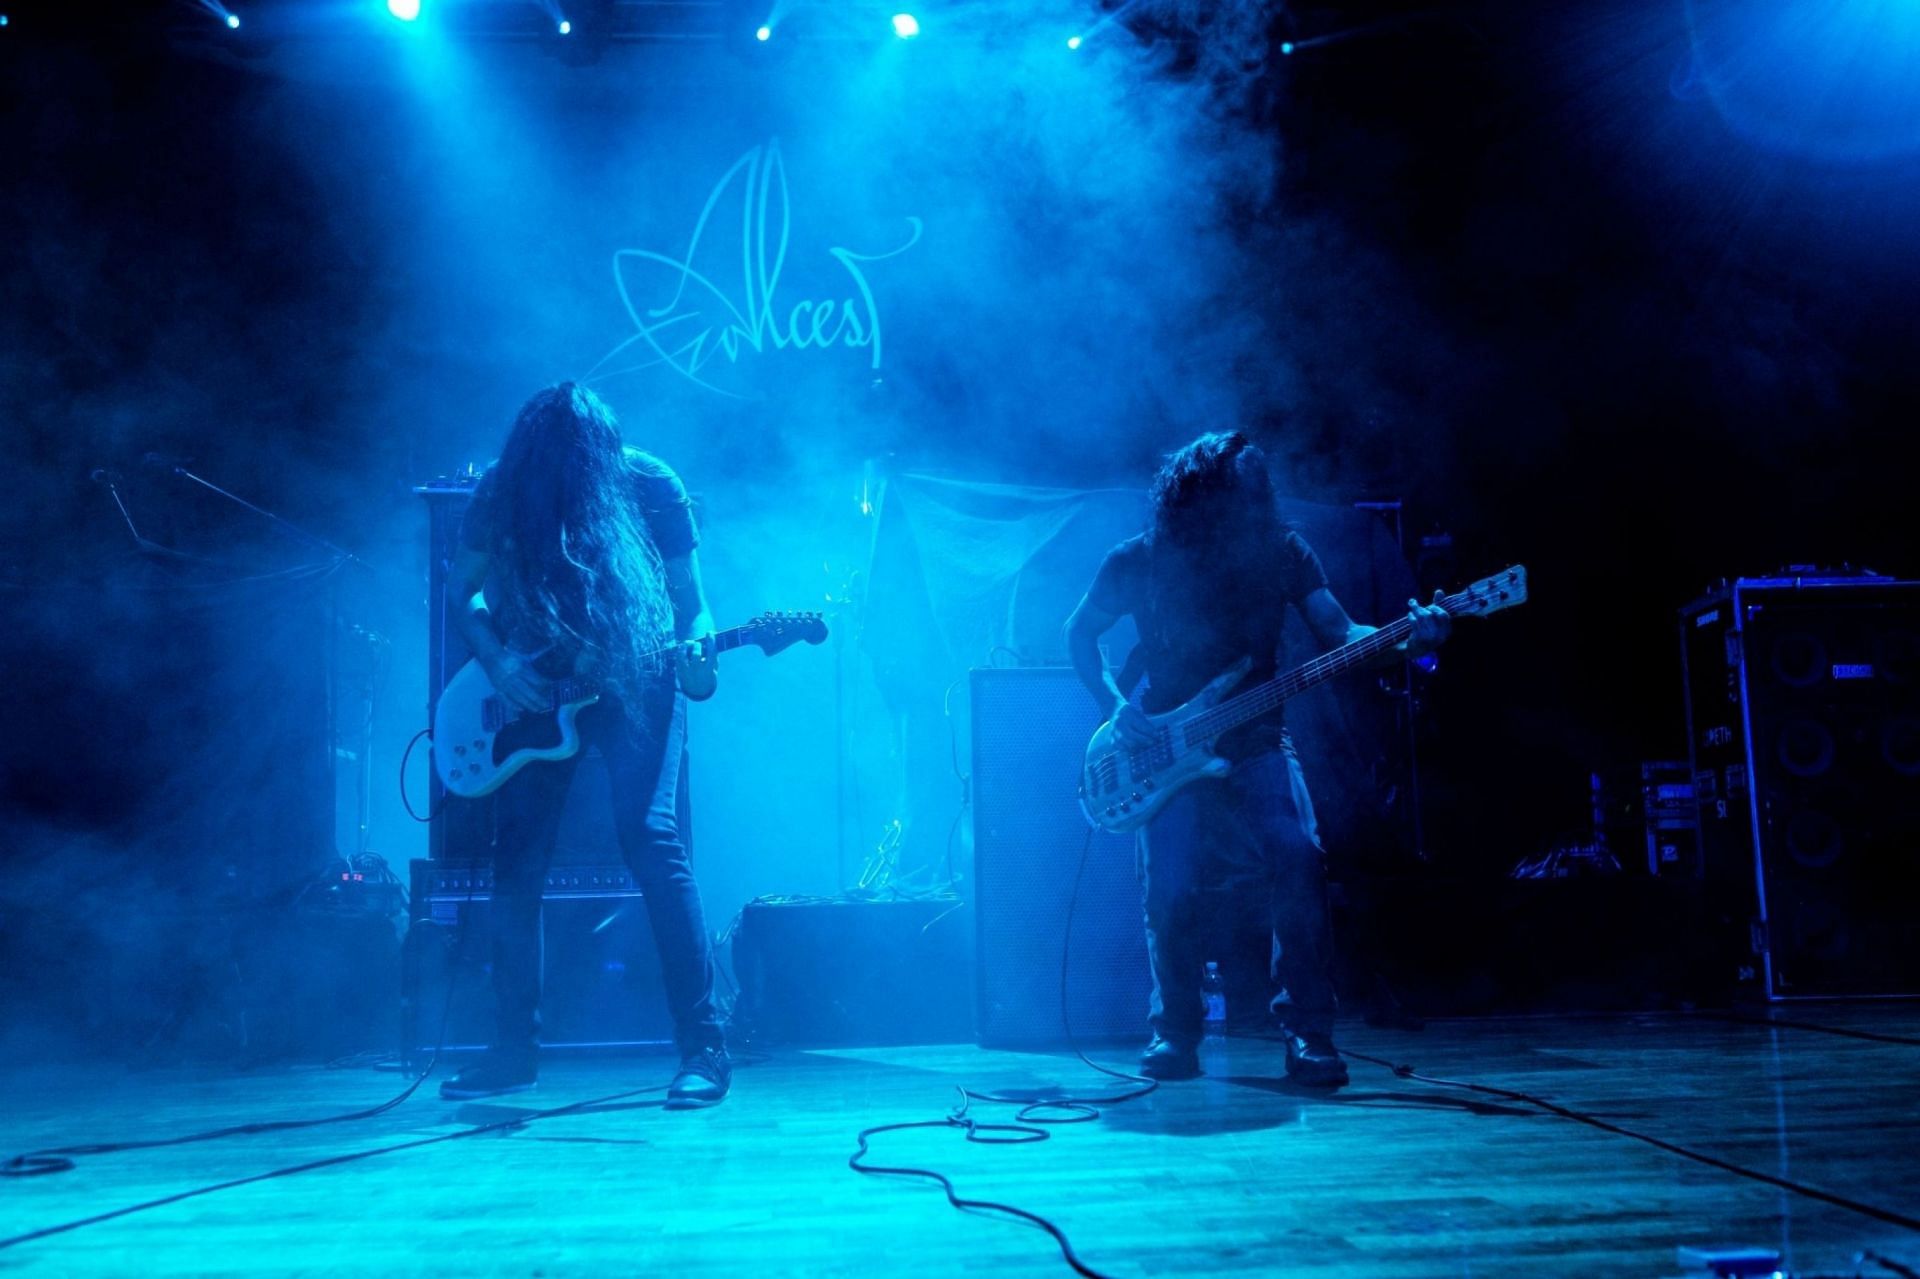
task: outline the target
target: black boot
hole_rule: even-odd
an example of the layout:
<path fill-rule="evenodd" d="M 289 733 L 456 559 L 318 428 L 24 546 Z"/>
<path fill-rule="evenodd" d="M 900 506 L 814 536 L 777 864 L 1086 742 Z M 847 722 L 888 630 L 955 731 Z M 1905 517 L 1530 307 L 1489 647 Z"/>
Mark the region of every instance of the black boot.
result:
<path fill-rule="evenodd" d="M 459 1071 L 440 1086 L 441 1098 L 452 1100 L 467 1100 L 527 1091 L 537 1087 L 537 1063 L 534 1057 L 489 1051 L 478 1060 Z"/>
<path fill-rule="evenodd" d="M 709 1047 L 684 1054 L 679 1071 L 670 1084 L 666 1104 L 668 1109 L 689 1109 L 713 1106 L 725 1099 L 730 1089 L 731 1062 L 724 1048 Z"/>
<path fill-rule="evenodd" d="M 1142 1074 L 1151 1079 L 1162 1081 L 1174 1081 L 1192 1079 L 1201 1075 L 1196 1044 L 1171 1041 L 1156 1034 L 1142 1055 L 1140 1062 Z"/>
<path fill-rule="evenodd" d="M 1303 1085 L 1333 1089 L 1345 1086 L 1349 1081 L 1347 1066 L 1326 1032 L 1307 1032 L 1302 1034 L 1289 1033 L 1286 1038 L 1286 1071 L 1288 1079 Z"/>

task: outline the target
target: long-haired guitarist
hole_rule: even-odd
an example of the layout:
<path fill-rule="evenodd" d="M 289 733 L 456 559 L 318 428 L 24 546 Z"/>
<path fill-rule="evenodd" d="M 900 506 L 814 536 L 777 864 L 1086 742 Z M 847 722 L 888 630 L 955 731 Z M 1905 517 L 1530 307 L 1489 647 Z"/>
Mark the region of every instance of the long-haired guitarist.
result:
<path fill-rule="evenodd" d="M 716 680 L 711 653 L 694 637 L 712 633 L 696 557 L 697 532 L 686 489 L 668 465 L 623 443 L 614 414 L 591 390 L 567 382 L 538 392 L 521 409 L 500 456 L 475 488 L 448 583 L 447 612 L 501 697 L 524 711 L 550 707 L 553 679 L 590 674 L 608 691 L 578 716 L 580 736 L 601 752 L 608 770 L 617 838 L 649 910 L 682 1062 L 669 1093 L 670 1106 L 717 1104 L 729 1090 L 730 1068 L 714 1003 L 710 940 L 682 829 L 687 699 L 711 696 Z M 498 790 L 494 841 L 493 966 L 499 1030 L 489 1053 L 442 1085 L 444 1097 L 470 1098 L 523 1090 L 535 1085 L 539 1028 L 541 894 L 577 756 L 529 765 Z"/>
<path fill-rule="evenodd" d="M 1280 519 L 1266 459 L 1244 435 L 1207 433 L 1169 456 L 1151 483 L 1148 530 L 1111 549 L 1067 626 L 1074 667 L 1125 746 L 1146 747 L 1154 730 L 1148 716 L 1178 708 L 1243 658 L 1253 662 L 1244 684 L 1267 678 L 1277 669 L 1285 609 L 1297 608 L 1320 643 L 1333 648 L 1374 631 L 1353 621 L 1332 593 L 1316 552 Z M 1144 1073 L 1163 1080 L 1199 1075 L 1198 1047 L 1205 1023 L 1202 985 L 1208 901 L 1266 902 L 1273 934 L 1271 984 L 1274 1012 L 1286 1027 L 1287 1071 L 1298 1082 L 1338 1088 L 1347 1081 L 1346 1067 L 1332 1040 L 1335 1006 L 1324 861 L 1308 791 L 1290 741 L 1276 713 L 1233 730 L 1214 745 L 1232 771 L 1187 785 L 1139 832 L 1138 847 L 1153 990 L 1149 1012 L 1152 1039 L 1141 1060 Z M 1140 634 L 1147 684 L 1138 705 L 1132 704 L 1102 663 L 1097 638 L 1129 613 Z M 1392 657 L 1427 651 L 1445 640 L 1451 619 L 1443 609 L 1410 601 L 1412 636 Z"/>

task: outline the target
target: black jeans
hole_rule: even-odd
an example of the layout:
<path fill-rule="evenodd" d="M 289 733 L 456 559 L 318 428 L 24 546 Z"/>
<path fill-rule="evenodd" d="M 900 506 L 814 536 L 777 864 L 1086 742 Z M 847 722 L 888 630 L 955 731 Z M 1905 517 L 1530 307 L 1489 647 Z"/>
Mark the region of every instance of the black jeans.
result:
<path fill-rule="evenodd" d="M 1193 781 L 1139 833 L 1138 850 L 1153 985 L 1149 1020 L 1154 1032 L 1175 1043 L 1197 1043 L 1204 1030 L 1203 966 L 1224 956 L 1206 953 L 1210 942 L 1225 945 L 1229 930 L 1214 925 L 1256 911 L 1271 934 L 1267 994 L 1272 1012 L 1294 1033 L 1331 1033 L 1336 1007 L 1332 978 L 1331 928 L 1322 848 L 1303 775 L 1289 743 L 1240 762 L 1225 778 Z"/>
<path fill-rule="evenodd" d="M 643 896 L 659 954 L 667 1001 L 682 1052 L 722 1046 L 722 1032 L 713 999 L 714 970 L 710 938 L 679 819 L 686 727 L 686 700 L 669 679 L 650 684 L 636 713 L 608 696 L 582 711 L 578 723 L 584 745 L 599 749 L 607 765 L 617 842 Z M 493 978 L 498 1014 L 497 1051 L 530 1056 L 537 1050 L 542 963 L 541 903 L 544 881 L 554 850 L 563 809 L 579 754 L 567 760 L 533 762 L 498 792 L 494 854 Z"/>

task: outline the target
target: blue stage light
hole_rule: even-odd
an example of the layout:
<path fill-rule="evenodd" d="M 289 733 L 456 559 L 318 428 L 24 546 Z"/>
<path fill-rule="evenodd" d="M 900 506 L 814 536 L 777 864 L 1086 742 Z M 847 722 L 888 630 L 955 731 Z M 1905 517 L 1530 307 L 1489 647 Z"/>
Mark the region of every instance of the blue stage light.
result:
<path fill-rule="evenodd" d="M 1291 55 L 1295 49 L 1295 45 L 1290 41 L 1283 41 L 1280 47 L 1280 52 L 1284 55 Z"/>
<path fill-rule="evenodd" d="M 1076 50 L 1081 47 L 1083 41 L 1081 36 L 1075 35 L 1068 38 L 1066 42 L 1067 47 L 1071 50 Z"/>
<path fill-rule="evenodd" d="M 762 25 L 755 31 L 755 36 L 758 41 L 765 42 L 770 39 L 772 33 L 770 26 Z"/>
<path fill-rule="evenodd" d="M 229 13 L 224 20 L 229 29 L 238 29 L 241 24 L 241 20 L 238 15 Z"/>
<path fill-rule="evenodd" d="M 570 34 L 572 30 L 571 21 L 563 19 L 558 24 L 558 33 L 563 36 Z"/>
<path fill-rule="evenodd" d="M 920 34 L 920 26 L 916 18 L 911 13 L 902 13 L 894 14 L 891 20 L 893 29 L 896 36 L 902 39 L 910 39 Z"/>
<path fill-rule="evenodd" d="M 421 8 L 421 0 L 387 0 L 387 9 L 392 16 L 403 21 L 413 21 L 418 18 Z"/>

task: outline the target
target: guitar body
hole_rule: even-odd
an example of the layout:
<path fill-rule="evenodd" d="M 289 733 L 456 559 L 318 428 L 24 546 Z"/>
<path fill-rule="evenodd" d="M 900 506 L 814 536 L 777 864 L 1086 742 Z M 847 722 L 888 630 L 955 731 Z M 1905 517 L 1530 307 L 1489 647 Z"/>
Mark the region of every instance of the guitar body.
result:
<path fill-rule="evenodd" d="M 495 791 L 529 763 L 573 757 L 581 746 L 576 720 L 581 711 L 600 699 L 600 686 L 587 679 L 566 679 L 551 683 L 552 708 L 525 712 L 499 696 L 479 662 L 469 660 L 446 685 L 435 708 L 432 734 L 434 767 L 443 787 L 456 797 L 477 798 Z M 827 638 L 827 628 L 819 613 L 767 613 L 743 625 L 715 633 L 704 641 L 713 655 L 750 644 L 771 657 L 799 642 L 817 646 Z"/>
<path fill-rule="evenodd" d="M 1113 833 L 1130 832 L 1149 822 L 1182 787 L 1198 779 L 1224 777 L 1233 766 L 1214 752 L 1214 737 L 1195 735 L 1191 740 L 1186 729 L 1198 716 L 1218 705 L 1251 669 L 1251 660 L 1244 659 L 1216 678 L 1189 701 L 1172 710 L 1149 717 L 1156 735 L 1152 745 L 1134 750 L 1118 743 L 1112 722 L 1101 725 L 1089 744 L 1080 790 L 1081 809 L 1089 822 Z"/>
<path fill-rule="evenodd" d="M 581 746 L 576 721 L 581 710 L 599 699 L 597 693 L 561 704 L 549 712 L 520 712 L 498 696 L 479 663 L 469 661 L 444 688 L 435 711 L 432 750 L 436 770 L 446 791 L 464 798 L 477 798 L 495 791 L 530 762 L 570 758 Z"/>

